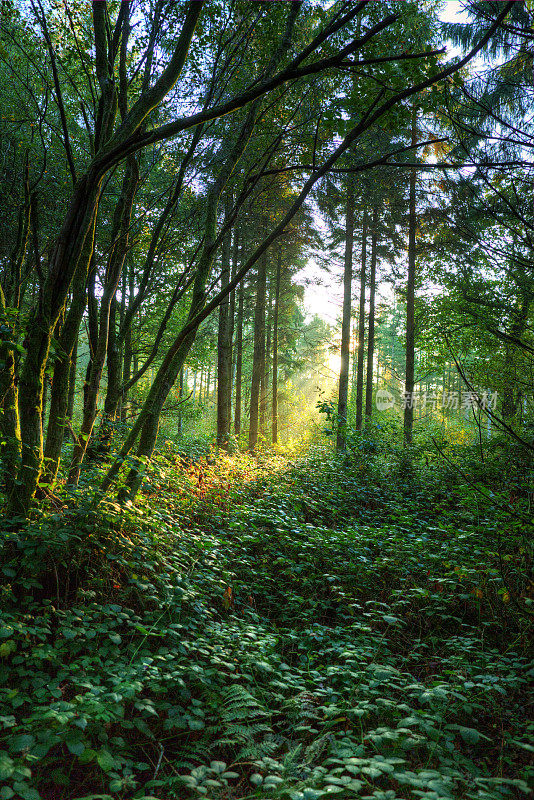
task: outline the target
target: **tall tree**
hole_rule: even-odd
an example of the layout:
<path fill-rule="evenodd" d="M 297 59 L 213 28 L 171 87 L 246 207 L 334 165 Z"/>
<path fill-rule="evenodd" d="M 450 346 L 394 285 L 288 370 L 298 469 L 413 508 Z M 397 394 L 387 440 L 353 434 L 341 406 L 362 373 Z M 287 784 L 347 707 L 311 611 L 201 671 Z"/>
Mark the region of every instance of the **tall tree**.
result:
<path fill-rule="evenodd" d="M 350 330 L 352 311 L 352 273 L 354 226 L 354 187 L 349 181 L 346 192 L 345 241 L 343 284 L 344 288 L 341 339 L 341 360 L 339 377 L 337 438 L 336 445 L 338 453 L 346 449 L 346 436 L 350 356 Z"/>
<path fill-rule="evenodd" d="M 409 187 L 408 251 L 408 269 L 406 293 L 406 352 L 404 401 L 404 440 L 407 445 L 412 444 L 415 399 L 414 395 L 415 379 L 415 291 L 416 269 L 416 197 L 417 171 L 415 167 L 410 170 Z M 411 141 L 414 146 L 417 142 L 417 108 L 414 103 L 412 110 Z"/>

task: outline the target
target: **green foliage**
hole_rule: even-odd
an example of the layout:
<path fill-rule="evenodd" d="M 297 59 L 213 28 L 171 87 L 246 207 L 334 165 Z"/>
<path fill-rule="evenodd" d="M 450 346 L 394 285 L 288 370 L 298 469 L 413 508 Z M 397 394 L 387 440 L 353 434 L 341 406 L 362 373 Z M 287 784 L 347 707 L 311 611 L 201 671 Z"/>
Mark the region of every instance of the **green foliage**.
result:
<path fill-rule="evenodd" d="M 1 717 L 0 770 L 1 798 L 195 798 L 276 798 L 312 800 L 334 794 L 341 798 L 501 800 L 528 795 L 533 729 L 525 710 L 525 693 L 532 674 L 528 663 L 529 584 L 523 577 L 529 557 L 526 527 L 478 494 L 451 469 L 414 457 L 408 477 L 387 447 L 388 433 L 376 428 L 373 450 L 371 431 L 342 459 L 309 458 L 295 468 L 280 459 L 258 467 L 250 457 L 225 457 L 211 463 L 200 455 L 191 470 L 204 469 L 202 493 L 170 447 L 150 469 L 143 509 L 124 511 L 110 504 L 98 511 L 89 506 L 41 517 L 21 532 L 6 534 L 2 564 L 3 611 L 0 632 Z M 465 446 L 448 454 L 479 466 L 478 480 L 493 481 L 494 496 L 501 502 L 515 480 L 512 467 L 503 475 L 496 452 L 481 465 L 476 452 Z M 524 514 L 528 497 L 517 497 L 514 512 Z"/>

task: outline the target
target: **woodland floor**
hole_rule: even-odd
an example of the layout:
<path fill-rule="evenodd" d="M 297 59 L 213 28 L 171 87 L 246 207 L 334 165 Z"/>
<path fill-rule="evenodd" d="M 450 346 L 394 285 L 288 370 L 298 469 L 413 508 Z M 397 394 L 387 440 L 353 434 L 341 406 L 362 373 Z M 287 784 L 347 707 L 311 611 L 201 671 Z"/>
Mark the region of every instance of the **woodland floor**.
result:
<path fill-rule="evenodd" d="M 111 503 L 96 509 L 82 499 L 70 507 L 43 512 L 24 532 L 10 535 L 18 547 L 3 560 L 3 610 L 0 631 L 1 706 L 0 799 L 57 800 L 80 798 L 281 798 L 311 800 L 333 794 L 340 798 L 484 800 L 527 796 L 533 783 L 534 726 L 527 693 L 534 674 L 529 659 L 529 583 L 524 579 L 527 500 L 511 487 L 512 473 L 492 466 L 500 482 L 490 502 L 444 466 L 413 466 L 379 455 L 336 460 L 320 453 L 294 465 L 279 458 L 258 462 L 245 456 L 186 462 L 169 449 L 156 460 L 138 509 L 123 510 Z"/>

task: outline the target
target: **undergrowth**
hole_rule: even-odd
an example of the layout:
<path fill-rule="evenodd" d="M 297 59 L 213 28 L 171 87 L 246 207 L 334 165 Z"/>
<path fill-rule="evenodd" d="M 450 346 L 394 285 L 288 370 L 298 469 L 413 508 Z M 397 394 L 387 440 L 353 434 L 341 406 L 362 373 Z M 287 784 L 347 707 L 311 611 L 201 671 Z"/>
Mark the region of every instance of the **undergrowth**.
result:
<path fill-rule="evenodd" d="M 521 495 L 513 470 L 499 471 L 496 452 L 481 466 L 473 449 L 453 454 L 474 477 L 473 482 L 420 453 L 410 464 L 379 444 L 362 443 L 341 460 L 318 454 L 295 465 L 278 458 L 261 462 L 246 456 L 186 458 L 165 446 L 155 461 L 138 508 L 123 509 L 110 502 L 94 508 L 89 499 L 43 512 L 23 531 L 6 534 L 2 562 L 0 799 L 63 800 L 78 798 L 278 798 L 312 800 L 330 795 L 387 800 L 494 800 L 527 796 L 532 785 L 533 726 L 528 705 L 530 616 L 531 611 L 529 497 Z"/>

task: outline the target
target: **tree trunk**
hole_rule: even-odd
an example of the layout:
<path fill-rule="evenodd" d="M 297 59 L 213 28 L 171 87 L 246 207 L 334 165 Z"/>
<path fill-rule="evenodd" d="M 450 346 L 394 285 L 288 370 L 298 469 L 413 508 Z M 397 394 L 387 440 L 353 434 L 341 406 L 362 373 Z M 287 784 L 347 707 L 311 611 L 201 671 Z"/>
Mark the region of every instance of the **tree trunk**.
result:
<path fill-rule="evenodd" d="M 344 277 L 343 278 L 344 292 L 342 318 L 341 345 L 340 354 L 341 358 L 339 378 L 337 435 L 336 446 L 337 451 L 342 453 L 346 448 L 346 439 L 349 373 L 350 351 L 350 329 L 352 306 L 352 278 L 353 256 L 354 226 L 354 192 L 352 184 L 349 184 L 347 189 L 345 229 Z"/>
<path fill-rule="evenodd" d="M 408 269 L 406 303 L 406 343 L 404 427 L 404 442 L 408 445 L 412 443 L 413 437 L 415 372 L 415 285 L 416 255 L 415 251 L 416 241 L 416 169 L 411 169 L 409 189 L 409 228 L 408 251 Z M 412 112 L 412 130 L 411 135 L 412 145 L 417 144 L 417 111 L 414 105 Z"/>
<path fill-rule="evenodd" d="M 72 365 L 72 360 L 86 303 L 86 278 L 93 255 L 96 215 L 92 227 L 88 232 L 75 276 L 70 306 L 59 335 L 58 355 L 55 359 L 50 396 L 50 408 L 44 453 L 45 457 L 45 480 L 52 485 L 56 480 L 64 438 L 66 421 L 68 412 Z"/>
<path fill-rule="evenodd" d="M 265 251 L 260 260 L 257 273 L 254 324 L 254 342 L 250 405 L 249 436 L 249 450 L 253 451 L 257 448 L 259 430 L 260 394 L 261 377 L 264 371 L 265 349 L 265 313 L 266 291 L 267 257 L 267 251 Z"/>
<path fill-rule="evenodd" d="M 6 314 L 6 306 L 4 293 L 0 285 L 0 322 L 4 328 L 0 349 L 0 359 L 4 365 L 0 372 L 0 408 L 1 430 L 3 441 L 2 463 L 3 473 L 3 481 L 9 498 L 15 489 L 15 480 L 21 457 L 22 448 L 18 401 L 18 392 L 16 382 L 16 366 L 17 350 L 15 349 L 16 337 L 13 324 Z"/>
<path fill-rule="evenodd" d="M 124 329 L 123 346 L 123 386 L 128 384 L 132 374 L 133 356 L 132 337 L 132 330 L 133 324 L 123 325 Z M 133 261 L 129 258 L 128 279 L 128 302 L 131 304 L 135 289 Z M 126 421 L 128 414 L 128 389 L 123 387 L 121 399 L 121 421 Z"/>
<path fill-rule="evenodd" d="M 375 304 L 376 282 L 376 259 L 377 237 L 378 212 L 375 206 L 373 212 L 371 246 L 370 277 L 369 311 L 368 330 L 368 340 L 367 363 L 366 382 L 365 411 L 366 423 L 370 422 L 372 415 L 373 383 L 373 374 L 375 331 Z"/>
<path fill-rule="evenodd" d="M 359 315 L 358 334 L 357 380 L 356 381 L 356 428 L 359 432 L 362 428 L 363 408 L 364 361 L 365 323 L 365 300 L 366 278 L 367 223 L 367 209 L 364 209 L 362 232 L 362 245 L 361 258 L 360 281 Z"/>
<path fill-rule="evenodd" d="M 41 473 L 43 462 L 42 407 L 45 370 L 53 334 L 57 322 L 64 308 L 72 277 L 76 270 L 85 239 L 93 220 L 100 190 L 100 181 L 88 177 L 78 182 L 69 210 L 50 261 L 49 269 L 40 294 L 40 301 L 37 305 L 28 326 L 28 334 L 26 339 L 27 353 L 19 380 L 19 408 L 21 424 L 22 456 L 16 487 L 11 496 L 8 511 L 10 515 L 26 516 L 32 503 Z M 38 273 L 43 271 L 38 263 Z"/>
<path fill-rule="evenodd" d="M 223 449 L 228 451 L 231 420 L 230 416 L 231 398 L 232 357 L 232 336 L 230 320 L 230 298 L 228 294 L 219 307 L 218 343 L 217 362 L 217 445 Z M 230 233 L 224 237 L 221 250 L 221 288 L 225 288 L 228 284 L 230 279 Z M 229 216 L 231 209 L 231 198 L 227 196 L 226 201 L 226 215 Z"/>
<path fill-rule="evenodd" d="M 233 343 L 235 322 L 236 300 L 235 288 L 230 292 L 229 301 L 229 332 L 230 354 L 229 379 L 230 387 L 227 398 L 228 402 L 227 411 L 229 434 L 231 433 L 232 415 L 232 399 L 234 372 L 234 348 Z M 239 258 L 239 227 L 235 227 L 234 231 L 233 252 L 232 259 L 231 280 L 233 281 L 238 270 Z"/>
<path fill-rule="evenodd" d="M 93 251 L 93 255 L 89 270 L 87 285 L 87 324 L 88 334 L 89 356 L 84 380 L 83 393 L 83 406 L 85 407 L 87 403 L 87 395 L 93 359 L 97 348 L 98 340 L 98 301 L 96 295 L 96 278 L 97 268 Z"/>
<path fill-rule="evenodd" d="M 272 308 L 271 287 L 269 281 L 269 286 L 266 319 L 266 336 L 265 353 L 263 361 L 263 368 L 260 386 L 260 432 L 262 436 L 266 436 L 266 431 L 268 407 L 269 383 L 269 365 L 271 354 L 271 337 L 272 315 Z"/>
<path fill-rule="evenodd" d="M 179 399 L 180 403 L 178 411 L 178 423 L 177 428 L 178 436 L 181 438 L 183 429 L 183 421 L 182 404 L 184 400 L 184 371 L 183 366 L 179 374 Z"/>
<path fill-rule="evenodd" d="M 121 396 L 121 385 L 123 380 L 122 369 L 122 356 L 117 333 L 117 311 L 119 307 L 118 301 L 116 297 L 111 300 L 110 309 L 106 360 L 107 362 L 107 388 L 101 427 L 98 437 L 98 444 L 107 450 L 110 446 L 113 433 L 113 427 L 116 420 Z"/>
<path fill-rule="evenodd" d="M 235 348 L 236 352 L 235 365 L 235 395 L 234 418 L 234 431 L 236 438 L 241 434 L 242 400 L 242 367 L 243 345 L 243 326 L 244 304 L 244 280 L 239 284 L 238 297 L 238 306 L 236 324 L 236 341 Z"/>
<path fill-rule="evenodd" d="M 273 321 L 273 329 L 272 348 L 273 352 L 272 363 L 272 440 L 273 444 L 278 444 L 278 335 L 279 307 L 281 276 L 281 263 L 282 259 L 281 250 L 279 247 L 276 276 Z"/>
<path fill-rule="evenodd" d="M 74 411 L 76 386 L 77 363 L 79 340 L 77 336 L 71 356 L 69 375 L 69 385 L 67 409 L 67 421 L 72 423 Z"/>
<path fill-rule="evenodd" d="M 83 459 L 89 443 L 97 413 L 98 394 L 107 351 L 111 308 L 122 271 L 128 245 L 131 214 L 136 190 L 139 182 L 139 171 L 136 157 L 130 157 L 127 161 L 120 197 L 115 210 L 112 238 L 112 249 L 108 260 L 105 283 L 100 305 L 98 324 L 98 339 L 91 367 L 81 428 L 74 447 L 69 472 L 69 483 L 77 484 Z"/>

